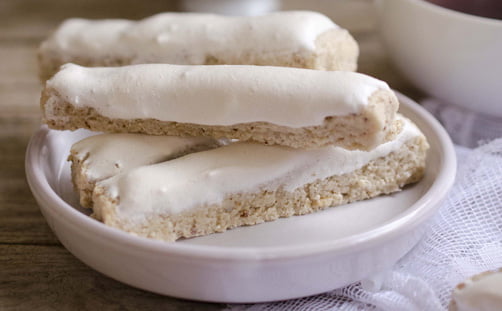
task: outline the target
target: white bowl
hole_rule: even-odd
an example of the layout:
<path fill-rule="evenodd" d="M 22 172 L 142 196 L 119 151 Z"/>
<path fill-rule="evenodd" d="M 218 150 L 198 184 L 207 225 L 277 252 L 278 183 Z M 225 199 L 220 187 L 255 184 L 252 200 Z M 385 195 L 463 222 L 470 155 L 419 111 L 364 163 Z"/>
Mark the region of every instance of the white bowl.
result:
<path fill-rule="evenodd" d="M 220 14 L 227 15 L 246 16 L 261 15 L 266 14 L 272 11 L 276 11 L 280 8 L 280 4 L 278 0 L 213 0 L 209 1 L 205 0 L 182 0 L 180 4 L 183 11 L 194 12 L 199 12 Z"/>
<path fill-rule="evenodd" d="M 502 33 L 502 20 L 492 19 L 466 14 L 441 7 L 422 0 L 376 0 L 379 18 L 379 28 L 384 42 L 393 61 L 410 81 L 425 92 L 449 104 L 456 104 L 480 113 L 502 117 Z"/>
<path fill-rule="evenodd" d="M 239 228 L 223 233 L 169 243 L 134 236 L 103 224 L 89 217 L 79 205 L 71 185 L 69 165 L 66 159 L 72 143 L 91 133 L 83 130 L 74 132 L 49 130 L 44 126 L 33 136 L 26 154 L 26 170 L 28 182 L 46 220 L 61 242 L 72 254 L 91 267 L 119 281 L 153 292 L 188 299 L 218 302 L 260 302 L 287 299 L 316 294 L 347 285 L 388 269 L 415 245 L 426 228 L 426 221 L 434 214 L 453 183 L 456 169 L 455 153 L 448 135 L 435 119 L 422 108 L 405 97 L 400 96 L 402 113 L 414 120 L 427 136 L 431 146 L 424 180 L 398 193 L 334 208 L 310 215 L 288 218 L 255 226 Z"/>

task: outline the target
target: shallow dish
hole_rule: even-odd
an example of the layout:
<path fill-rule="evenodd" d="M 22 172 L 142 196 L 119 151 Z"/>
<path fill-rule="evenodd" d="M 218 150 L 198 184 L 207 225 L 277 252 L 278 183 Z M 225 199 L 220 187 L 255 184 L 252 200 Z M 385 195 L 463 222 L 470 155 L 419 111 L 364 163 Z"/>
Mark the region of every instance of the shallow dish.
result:
<path fill-rule="evenodd" d="M 415 122 L 428 138 L 430 145 L 426 174 L 422 181 L 398 193 L 334 208 L 310 215 L 289 218 L 250 227 L 245 227 L 218 234 L 168 243 L 134 236 L 103 224 L 89 217 L 80 207 L 71 186 L 69 164 L 66 160 L 72 143 L 92 133 L 82 130 L 73 132 L 49 130 L 44 126 L 34 135 L 28 147 L 26 158 L 26 172 L 29 184 L 46 220 L 63 245 L 75 256 L 94 269 L 121 282 L 157 293 L 188 299 L 217 302 L 260 302 L 293 298 L 320 293 L 358 281 L 389 268 L 416 244 L 424 231 L 426 222 L 436 211 L 453 183 L 456 169 L 455 153 L 448 135 L 434 118 L 410 99 L 399 94 L 401 105 L 400 111 Z"/>

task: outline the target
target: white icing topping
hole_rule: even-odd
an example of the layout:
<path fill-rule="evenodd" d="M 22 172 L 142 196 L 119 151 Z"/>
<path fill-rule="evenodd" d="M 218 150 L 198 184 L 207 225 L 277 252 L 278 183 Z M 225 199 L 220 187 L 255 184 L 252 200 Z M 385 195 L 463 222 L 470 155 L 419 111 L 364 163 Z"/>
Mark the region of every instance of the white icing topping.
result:
<path fill-rule="evenodd" d="M 296 127 L 320 125 L 327 116 L 337 116 L 360 112 L 368 103 L 368 99 L 373 92 L 380 89 L 390 90 L 385 82 L 359 73 L 338 71 L 325 71 L 280 67 L 254 66 L 190 66 L 159 64 L 148 64 L 119 67 L 88 68 L 68 63 L 51 79 L 47 83 L 47 87 L 53 88 L 67 101 L 76 107 L 92 107 L 103 116 L 123 119 L 152 118 L 163 121 L 171 121 L 209 125 L 228 125 L 261 121 L 285 126 Z"/>
<path fill-rule="evenodd" d="M 140 219 L 151 213 L 162 213 L 175 214 L 198 206 L 222 202 L 226 195 L 234 193 L 247 193 L 282 187 L 287 191 L 291 191 L 305 184 L 334 175 L 342 175 L 362 167 L 372 160 L 386 155 L 402 146 L 406 141 L 421 134 L 414 124 L 406 120 L 401 133 L 393 140 L 383 144 L 370 151 L 350 151 L 342 148 L 330 146 L 315 150 L 301 150 L 278 146 L 271 146 L 249 143 L 236 143 L 223 147 L 189 155 L 154 165 L 141 167 L 103 181 L 97 185 L 103 187 L 111 198 L 119 198 L 118 214 L 130 220 Z"/>
<path fill-rule="evenodd" d="M 81 161 L 85 161 L 86 172 L 86 176 L 89 181 L 103 180 L 104 179 L 143 165 L 148 165 L 165 161 L 181 156 L 189 152 L 206 150 L 217 146 L 217 142 L 209 138 L 201 138 L 195 137 L 187 138 L 167 136 L 153 136 L 137 134 L 102 134 L 89 137 L 78 142 L 72 146 L 72 152 L 75 158 Z"/>
<path fill-rule="evenodd" d="M 476 280 L 469 280 L 465 282 L 465 286 L 461 289 L 456 288 L 453 294 L 453 298 L 456 303 L 458 311 L 498 311 L 502 310 L 502 272 L 495 272 L 487 275 L 476 278 Z"/>
<path fill-rule="evenodd" d="M 325 31 L 338 27 L 328 18 L 320 13 L 304 11 L 287 11 L 252 17 L 234 17 L 209 14 L 183 13 L 162 13 L 137 22 L 125 20 L 100 20 L 70 19 L 64 22 L 52 36 L 41 45 L 42 56 L 56 53 L 69 60 L 75 57 L 108 59 L 114 56 L 127 59 L 134 63 L 158 62 L 176 64 L 204 64 L 207 55 L 227 60 L 235 60 L 244 55 L 267 53 L 300 53 L 314 50 L 316 37 Z"/>

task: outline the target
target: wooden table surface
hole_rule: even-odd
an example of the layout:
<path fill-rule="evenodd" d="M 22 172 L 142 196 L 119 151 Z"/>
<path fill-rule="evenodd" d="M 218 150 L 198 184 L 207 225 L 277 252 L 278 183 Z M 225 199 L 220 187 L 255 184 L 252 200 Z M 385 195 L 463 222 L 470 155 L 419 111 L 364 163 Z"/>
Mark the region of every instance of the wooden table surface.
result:
<path fill-rule="evenodd" d="M 225 305 L 194 302 L 161 296 L 127 286 L 102 275 L 83 264 L 65 249 L 50 230 L 42 216 L 27 184 L 24 169 L 24 155 L 29 138 L 40 125 L 39 98 L 41 85 L 37 78 L 36 50 L 41 41 L 65 18 L 77 16 L 91 18 L 118 17 L 136 19 L 159 12 L 177 9 L 177 3 L 164 0 L 135 1 L 129 0 L 121 1 L 117 0 L 105 1 L 91 0 L 85 1 L 39 0 L 1 0 L 0 5 L 0 235 L 0 310 L 109 310 L 165 309 L 170 310 L 221 310 Z M 310 1 L 307 7 L 302 0 L 284 0 L 284 9 L 314 9 L 323 11 L 342 26 L 349 29 L 360 44 L 361 51 L 359 70 L 387 81 L 391 86 L 412 96 L 419 94 L 400 77 L 392 67 L 375 31 L 375 17 L 369 0 Z"/>

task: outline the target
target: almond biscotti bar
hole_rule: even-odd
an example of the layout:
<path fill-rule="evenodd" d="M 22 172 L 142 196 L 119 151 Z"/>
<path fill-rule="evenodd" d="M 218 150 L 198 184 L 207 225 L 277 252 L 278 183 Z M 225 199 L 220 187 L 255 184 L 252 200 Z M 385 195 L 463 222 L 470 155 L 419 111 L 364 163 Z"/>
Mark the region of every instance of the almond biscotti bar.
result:
<path fill-rule="evenodd" d="M 158 164 L 139 167 L 98 182 L 92 195 L 94 216 L 108 225 L 141 236 L 169 241 L 220 232 L 239 226 L 256 224 L 294 215 L 303 215 L 334 206 L 398 191 L 406 184 L 418 181 L 423 175 L 428 144 L 425 138 L 411 121 L 400 118 L 404 125 L 399 134 L 392 140 L 382 144 L 370 151 L 352 150 L 331 146 L 313 150 L 301 150 L 284 147 L 239 142 L 218 148 L 191 154 Z"/>
<path fill-rule="evenodd" d="M 211 149 L 220 146 L 225 143 L 208 138 L 196 137 L 153 136 L 147 135 L 121 133 L 123 134 L 103 134 L 91 136 L 74 144 L 70 151 L 69 159 L 72 163 L 71 170 L 74 187 L 79 194 L 79 201 L 82 206 L 88 208 L 92 207 L 92 192 L 96 182 L 100 181 L 137 167 L 166 161 L 194 152 Z"/>
<path fill-rule="evenodd" d="M 71 130 L 82 128 L 105 132 L 125 132 L 155 135 L 190 136 L 207 136 L 215 138 L 227 138 L 273 145 L 283 145 L 295 148 L 312 149 L 334 144 L 349 149 L 369 150 L 389 139 L 399 130 L 394 119 L 399 103 L 394 93 L 385 82 L 356 72 L 326 71 L 282 67 L 237 65 L 193 66 L 158 64 L 147 64 L 118 67 L 84 67 L 67 63 L 54 77 L 47 81 L 41 97 L 43 119 L 52 129 Z"/>
<path fill-rule="evenodd" d="M 451 300 L 447 311 L 469 311 L 473 310 L 486 311 L 499 311 L 502 306 L 502 267 L 494 270 L 489 270 L 472 276 L 466 280 L 458 284 L 454 289 L 451 295 Z"/>
<path fill-rule="evenodd" d="M 163 13 L 138 21 L 112 19 L 100 20 L 70 19 L 66 21 L 45 41 L 41 45 L 38 52 L 40 77 L 43 82 L 51 77 L 61 65 L 70 62 L 88 66 L 114 66 L 145 63 L 163 63 L 196 65 L 231 64 L 265 65 L 309 68 L 323 70 L 356 70 L 359 50 L 356 42 L 346 30 L 339 27 L 328 18 L 320 13 L 305 11 L 287 11 L 252 17 L 236 17 L 189 13 Z"/>

